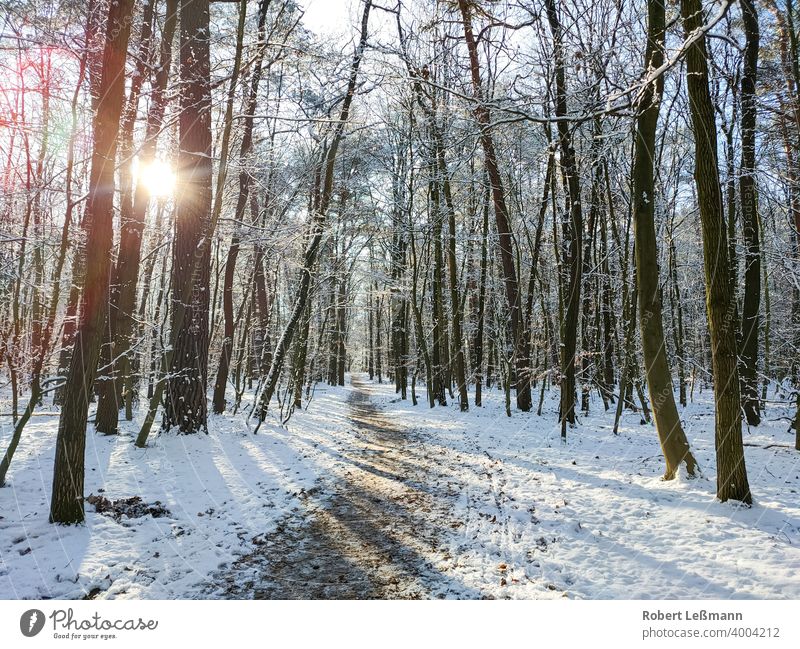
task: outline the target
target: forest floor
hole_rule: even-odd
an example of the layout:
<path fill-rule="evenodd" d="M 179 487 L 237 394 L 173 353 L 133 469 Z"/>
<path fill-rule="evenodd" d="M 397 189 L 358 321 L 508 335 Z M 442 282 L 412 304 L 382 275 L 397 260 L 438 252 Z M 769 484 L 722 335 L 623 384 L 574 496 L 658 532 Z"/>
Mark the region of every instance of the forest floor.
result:
<path fill-rule="evenodd" d="M 619 436 L 612 433 L 613 417 L 598 401 L 562 443 L 556 420 L 556 395 L 546 400 L 543 416 L 516 412 L 506 418 L 502 393 L 489 390 L 483 407 L 460 413 L 456 404 L 429 409 L 422 390 L 418 407 L 396 397 L 393 387 L 353 375 L 344 387 L 318 386 L 309 405 L 281 426 L 274 414 L 256 435 L 241 415 L 211 416 L 208 435 L 157 435 L 144 451 L 131 444 L 139 422 L 124 422 L 120 436 L 87 435 L 86 524 L 63 528 L 47 523 L 57 414 L 45 408 L 29 424 L 0 498 L 0 598 L 597 598 L 800 598 L 800 454 L 793 450 L 783 405 L 770 405 L 760 428 L 745 431 L 747 466 L 755 502 L 751 508 L 715 501 L 713 406 L 707 389 L 680 412 L 702 475 L 662 482 L 662 460 L 653 426 L 641 425 L 638 414 L 625 412 Z M 0 450 L 10 438 L 10 421 L 0 418 Z"/>

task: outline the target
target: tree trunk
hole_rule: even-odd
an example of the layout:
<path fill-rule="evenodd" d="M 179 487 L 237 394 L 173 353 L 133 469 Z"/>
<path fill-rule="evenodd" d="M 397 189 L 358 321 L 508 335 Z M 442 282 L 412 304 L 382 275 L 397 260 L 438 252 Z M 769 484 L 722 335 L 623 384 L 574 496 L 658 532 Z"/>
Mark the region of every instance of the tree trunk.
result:
<path fill-rule="evenodd" d="M 669 260 L 671 284 L 671 308 L 675 321 L 673 325 L 675 352 L 678 367 L 679 401 L 684 408 L 687 404 L 685 360 L 685 353 L 682 298 L 677 273 L 677 254 L 674 239 L 670 233 L 669 242 Z"/>
<path fill-rule="evenodd" d="M 749 425 L 756 426 L 761 422 L 757 375 L 759 342 L 761 279 L 760 229 L 759 224 L 757 187 L 755 175 L 756 83 L 759 43 L 759 24 L 757 12 L 752 0 L 740 0 L 746 41 L 743 62 L 743 73 L 741 81 L 741 137 L 742 141 L 741 166 L 739 183 L 743 232 L 745 247 L 745 282 L 742 315 L 741 348 L 740 352 L 743 406 L 744 414 Z"/>
<path fill-rule="evenodd" d="M 308 350 L 308 339 L 311 315 L 309 302 L 306 307 L 301 326 L 303 334 L 296 339 L 295 351 L 293 363 L 293 375 L 294 389 L 293 404 L 294 408 L 302 408 L 302 391 L 304 383 Z"/>
<path fill-rule="evenodd" d="M 708 85 L 708 65 L 705 36 L 701 34 L 688 48 L 686 55 L 686 77 L 695 146 L 695 175 L 703 241 L 707 309 L 711 343 L 716 415 L 715 432 L 717 463 L 717 496 L 722 502 L 732 499 L 748 503 L 752 501 L 745 465 L 742 439 L 740 390 L 737 362 L 735 303 L 730 282 L 728 252 L 721 189 L 718 169 L 715 115 Z M 681 0 L 681 11 L 686 36 L 696 35 L 702 26 L 703 14 L 700 0 Z"/>
<path fill-rule="evenodd" d="M 562 438 L 566 438 L 567 423 L 575 424 L 576 356 L 581 285 L 582 256 L 581 243 L 583 227 L 580 186 L 576 159 L 568 123 L 562 119 L 558 123 L 558 133 L 561 152 L 561 163 L 566 181 L 568 200 L 568 211 L 562 224 L 564 255 L 564 284 L 567 300 L 562 326 L 561 391 L 560 418 Z M 564 118 L 567 114 L 567 97 L 564 56 L 562 38 L 562 28 L 554 0 L 547 0 L 547 13 L 554 43 L 554 67 L 556 91 L 555 115 Z"/>
<path fill-rule="evenodd" d="M 793 0 L 786 0 L 785 22 L 788 35 L 788 50 L 790 62 L 787 78 L 787 85 L 793 86 L 792 98 L 793 102 L 794 123 L 797 129 L 794 133 L 792 138 L 786 137 L 787 143 L 787 159 L 789 163 L 789 169 L 787 174 L 790 185 L 790 200 L 794 233 L 795 273 L 800 272 L 800 134 L 800 86 L 800 50 L 797 33 L 794 23 L 795 10 Z M 795 349 L 800 349 L 800 287 L 794 281 L 793 289 L 792 322 L 794 334 L 792 342 Z M 800 389 L 800 363 L 793 363 L 792 379 L 796 388 Z"/>
<path fill-rule="evenodd" d="M 118 132 L 124 96 L 124 74 L 133 0 L 119 0 L 109 6 L 105 45 L 103 50 L 101 90 L 94 122 L 94 140 L 88 202 L 83 222 L 86 238 L 86 271 L 79 309 L 80 313 L 75 342 L 64 392 L 64 404 L 59 421 L 56 447 L 50 516 L 50 522 L 66 524 L 81 523 L 84 519 L 83 497 L 85 437 L 90 395 L 95 377 L 107 307 L 113 238 L 114 171 Z"/>
<path fill-rule="evenodd" d="M 602 260 L 601 301 L 603 329 L 603 341 L 602 345 L 603 359 L 602 387 L 606 400 L 613 404 L 614 398 L 614 385 L 615 381 L 614 364 L 615 343 L 614 342 L 613 305 L 611 283 L 611 267 L 609 261 L 609 250 L 607 238 L 607 225 L 604 211 L 600 224 L 601 244 L 600 253 Z"/>
<path fill-rule="evenodd" d="M 368 296 L 368 373 L 370 380 L 374 380 L 374 311 L 375 305 L 371 290 Z M 370 289 L 373 287 L 370 283 Z"/>
<path fill-rule="evenodd" d="M 493 199 L 505 288 L 510 321 L 516 374 L 516 384 L 517 406 L 521 411 L 529 411 L 531 407 L 528 337 L 523 319 L 522 308 L 514 252 L 514 245 L 503 182 L 499 167 L 493 138 L 490 130 L 491 120 L 490 110 L 484 102 L 484 93 L 481 82 L 477 43 L 473 33 L 469 0 L 458 0 L 469 57 L 472 84 L 476 102 L 473 113 L 481 130 L 480 140 L 484 153 L 485 165 Z"/>
<path fill-rule="evenodd" d="M 459 401 L 460 411 L 468 411 L 469 407 L 465 371 L 465 363 L 463 347 L 462 322 L 457 273 L 455 209 L 453 202 L 449 174 L 447 167 L 441 134 L 438 129 L 438 125 L 434 124 L 433 128 L 437 130 L 434 135 L 438 172 L 441 181 L 448 223 L 447 253 L 448 278 L 450 290 L 452 337 L 454 355 L 455 380 L 459 395 Z"/>
<path fill-rule="evenodd" d="M 474 342 L 475 356 L 475 406 L 482 407 L 483 363 L 484 351 L 484 332 L 486 316 L 486 291 L 488 260 L 488 240 L 490 197 L 487 191 L 483 208 L 483 215 L 480 272 L 477 319 Z"/>
<path fill-rule="evenodd" d="M 596 273 L 592 268 L 592 252 L 595 245 L 600 196 L 599 188 L 600 182 L 600 175 L 602 167 L 597 159 L 597 150 L 592 152 L 593 163 L 595 167 L 592 182 L 587 228 L 584 234 L 581 275 L 583 285 L 581 299 L 581 357 L 580 367 L 581 389 L 581 411 L 588 416 L 590 408 L 590 397 L 592 385 L 597 383 L 594 368 L 595 364 L 594 359 L 595 355 L 592 350 L 590 318 L 591 306 L 593 295 L 592 287 Z M 602 138 L 602 132 L 600 126 L 596 122 L 594 138 L 596 142 Z"/>
<path fill-rule="evenodd" d="M 659 76 L 655 82 L 646 85 L 641 95 L 635 135 L 635 149 L 633 165 L 633 211 L 638 299 L 640 312 L 640 328 L 648 389 L 658 434 L 666 464 L 664 479 L 673 479 L 681 464 L 685 463 L 688 473 L 695 475 L 696 462 L 692 454 L 676 407 L 664 333 L 655 226 L 655 204 L 654 167 L 657 126 L 663 89 L 663 76 Z M 665 8 L 663 0 L 648 0 L 648 39 L 644 66 L 645 74 L 664 64 Z"/>
<path fill-rule="evenodd" d="M 443 310 L 442 282 L 444 275 L 442 247 L 441 241 L 442 227 L 442 217 L 440 201 L 440 186 L 431 167 L 430 188 L 429 192 L 430 218 L 433 223 L 433 230 L 434 262 L 431 279 L 432 291 L 432 314 L 433 320 L 432 361 L 433 365 L 432 370 L 433 385 L 431 387 L 440 406 L 447 406 L 445 378 L 445 358 L 446 353 L 444 308 Z"/>
<path fill-rule="evenodd" d="M 345 344 L 346 338 L 346 279 L 344 276 L 339 283 L 337 300 L 336 321 L 336 347 L 335 351 L 337 362 L 336 385 L 345 386 L 346 354 Z M 377 372 L 378 382 L 381 383 L 380 348 L 380 314 L 378 310 L 377 337 L 376 343 L 377 347 Z"/>
<path fill-rule="evenodd" d="M 259 377 L 265 377 L 271 361 L 272 348 L 269 325 L 270 317 L 270 310 L 268 293 L 264 268 L 264 255 L 261 246 L 257 244 L 253 254 L 255 293 L 256 319 L 257 326 L 254 335 L 254 347 L 253 351 L 256 372 Z"/>
<path fill-rule="evenodd" d="M 110 435 L 117 432 L 120 401 L 124 397 L 127 406 L 131 401 L 129 376 L 131 369 L 131 341 L 135 325 L 136 297 L 141 256 L 141 247 L 145 216 L 149 203 L 149 191 L 143 182 L 139 182 L 132 198 L 129 191 L 132 180 L 129 173 L 122 176 L 127 184 L 121 202 L 119 253 L 114 271 L 111 295 L 111 305 L 108 317 L 108 328 L 112 339 L 111 354 L 119 359 L 116 370 L 99 394 L 96 422 L 96 430 Z M 167 0 L 165 23 L 160 47 L 159 66 L 156 72 L 151 92 L 151 100 L 144 143 L 139 154 L 139 164 L 143 167 L 153 161 L 166 105 L 166 89 L 172 60 L 172 42 L 176 25 L 178 0 Z M 138 88 L 132 88 L 120 137 L 124 149 L 122 155 L 134 153 L 132 139 L 135 119 L 138 108 Z M 143 53 L 148 53 L 146 47 L 142 47 L 137 65 L 137 78 L 145 76 Z M 142 31 L 145 44 L 150 40 L 151 29 L 145 20 Z M 126 418 L 130 419 L 131 407 L 126 407 Z"/>
<path fill-rule="evenodd" d="M 180 140 L 171 290 L 172 301 L 171 324 L 173 343 L 162 427 L 166 431 L 176 425 L 181 433 L 193 433 L 207 429 L 206 389 L 208 364 L 210 279 L 211 248 L 208 241 L 211 235 L 212 159 L 209 30 L 209 0 L 181 0 L 180 13 L 181 40 L 180 53 L 180 74 L 182 85 L 179 122 Z M 187 301 L 182 300 L 187 287 L 191 287 Z"/>
<path fill-rule="evenodd" d="M 401 284 L 406 268 L 406 235 L 403 229 L 402 220 L 401 201 L 404 196 L 402 188 L 405 179 L 401 172 L 406 168 L 402 165 L 396 173 L 398 177 L 393 180 L 393 195 L 395 202 L 392 214 L 391 278 L 390 301 L 392 340 L 392 361 L 395 380 L 396 392 L 400 393 L 403 400 L 407 399 L 408 369 L 406 363 L 408 351 L 408 310 L 407 299 L 402 289 Z M 404 161 L 404 157 L 398 156 L 401 166 Z"/>

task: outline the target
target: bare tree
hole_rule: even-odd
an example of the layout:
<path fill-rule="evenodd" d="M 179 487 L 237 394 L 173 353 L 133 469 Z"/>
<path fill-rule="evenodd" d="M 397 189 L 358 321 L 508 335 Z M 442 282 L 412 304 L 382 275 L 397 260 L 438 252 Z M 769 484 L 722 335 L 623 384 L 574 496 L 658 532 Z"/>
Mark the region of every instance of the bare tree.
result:
<path fill-rule="evenodd" d="M 703 16 L 700 0 L 681 0 L 681 10 L 686 36 L 698 36 L 688 46 L 686 53 L 686 73 L 695 148 L 695 177 L 700 215 L 703 244 L 707 309 L 712 350 L 715 403 L 715 437 L 717 460 L 717 497 L 723 501 L 735 499 L 749 504 L 752 500 L 746 472 L 741 429 L 741 407 L 737 355 L 735 302 L 730 281 L 727 238 L 723 214 L 722 192 L 719 180 L 715 113 L 709 90 L 708 57 L 706 47 L 706 38 L 702 30 Z"/>

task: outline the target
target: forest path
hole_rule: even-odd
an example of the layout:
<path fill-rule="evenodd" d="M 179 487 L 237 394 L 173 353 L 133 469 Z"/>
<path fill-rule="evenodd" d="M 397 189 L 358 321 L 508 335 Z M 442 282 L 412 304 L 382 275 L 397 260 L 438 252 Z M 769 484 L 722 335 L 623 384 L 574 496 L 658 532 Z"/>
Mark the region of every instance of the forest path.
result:
<path fill-rule="evenodd" d="M 301 494 L 301 504 L 281 520 L 274 531 L 260 538 L 257 548 L 217 576 L 215 596 L 230 598 L 284 599 L 409 599 L 454 596 L 481 597 L 446 573 L 453 560 L 441 537 L 462 524 L 451 516 L 452 504 L 462 490 L 437 469 L 444 458 L 436 456 L 436 449 L 428 447 L 421 435 L 379 410 L 371 401 L 368 386 L 354 375 L 348 401 L 349 417 L 358 446 L 333 449 L 340 457 L 335 474 L 321 478 L 314 488 Z"/>

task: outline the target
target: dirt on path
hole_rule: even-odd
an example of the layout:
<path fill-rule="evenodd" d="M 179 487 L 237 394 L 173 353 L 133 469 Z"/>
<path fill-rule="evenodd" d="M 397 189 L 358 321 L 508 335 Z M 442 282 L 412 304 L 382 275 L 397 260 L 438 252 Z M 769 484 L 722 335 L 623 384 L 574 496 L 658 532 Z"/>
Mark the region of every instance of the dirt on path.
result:
<path fill-rule="evenodd" d="M 213 596 L 227 598 L 287 599 L 406 599 L 480 596 L 446 574 L 453 560 L 442 537 L 462 524 L 451 516 L 453 500 L 459 496 L 459 490 L 435 470 L 437 464 L 421 435 L 384 416 L 371 402 L 368 386 L 355 377 L 347 405 L 358 447 L 337 449 L 343 458 L 340 471 L 321 479 L 313 489 L 301 493 L 301 505 L 284 517 L 272 532 L 259 538 L 256 549 L 216 576 Z"/>

